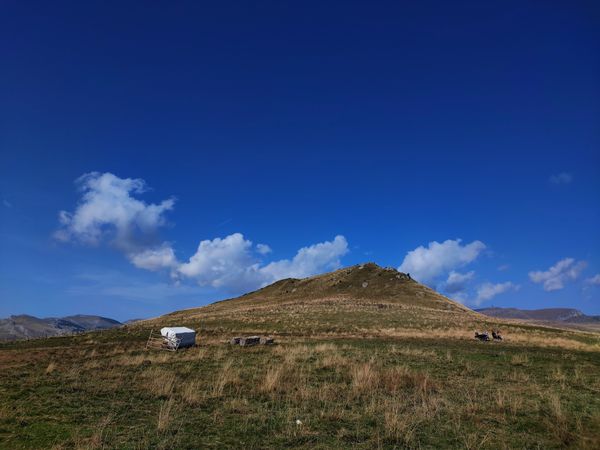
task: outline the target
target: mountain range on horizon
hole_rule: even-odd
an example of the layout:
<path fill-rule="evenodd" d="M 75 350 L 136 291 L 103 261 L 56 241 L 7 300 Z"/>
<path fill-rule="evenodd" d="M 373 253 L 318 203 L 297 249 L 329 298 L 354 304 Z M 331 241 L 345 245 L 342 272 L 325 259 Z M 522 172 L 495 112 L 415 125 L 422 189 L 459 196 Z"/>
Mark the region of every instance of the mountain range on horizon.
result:
<path fill-rule="evenodd" d="M 122 326 L 122 323 L 114 319 L 93 315 L 74 315 L 58 318 L 54 317 L 46 318 L 40 318 L 33 316 L 24 314 L 22 315 L 13 315 L 4 319 L 0 319 L 0 341 L 5 340 L 14 340 L 57 336 L 75 334 L 88 331 L 101 330 Z"/>
<path fill-rule="evenodd" d="M 476 312 L 492 317 L 506 319 L 512 319 L 553 323 L 567 325 L 600 325 L 600 316 L 596 315 L 587 315 L 578 309 L 572 308 L 546 308 L 529 310 L 509 307 L 488 307 L 484 308 L 475 309 Z"/>
<path fill-rule="evenodd" d="M 385 268 L 371 262 L 344 268 L 338 270 L 301 279 L 287 278 L 236 298 L 218 301 L 202 307 L 177 311 L 149 320 L 158 321 L 187 320 L 191 317 L 216 312 L 215 319 L 228 321 L 232 309 L 240 309 L 251 314 L 266 307 L 287 308 L 300 308 L 304 314 L 311 315 L 322 309 L 324 304 L 337 304 L 336 309 L 343 309 L 349 317 L 356 313 L 364 306 L 353 308 L 349 306 L 350 300 L 363 300 L 376 301 L 379 309 L 398 307 L 422 308 L 424 315 L 430 314 L 433 309 L 454 314 L 475 314 L 497 319 L 513 319 L 573 327 L 600 327 L 600 316 L 591 316 L 573 308 L 548 308 L 531 310 L 495 307 L 471 309 L 440 294 L 434 290 L 412 279 L 409 275 L 390 268 Z M 0 319 L 0 340 L 13 340 L 59 336 L 112 328 L 147 321 L 143 319 L 133 319 L 122 322 L 106 317 L 91 315 L 74 315 L 63 317 L 40 318 L 23 314 Z"/>

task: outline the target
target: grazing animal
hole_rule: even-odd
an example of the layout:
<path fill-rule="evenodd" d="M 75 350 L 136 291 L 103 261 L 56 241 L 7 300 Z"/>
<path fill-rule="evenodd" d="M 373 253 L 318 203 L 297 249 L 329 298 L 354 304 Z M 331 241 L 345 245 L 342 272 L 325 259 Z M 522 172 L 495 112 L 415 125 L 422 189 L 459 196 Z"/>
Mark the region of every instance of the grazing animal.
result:
<path fill-rule="evenodd" d="M 480 333 L 476 331 L 475 334 L 475 338 L 480 340 L 483 341 L 488 341 L 490 340 L 489 335 L 487 331 Z"/>
<path fill-rule="evenodd" d="M 501 335 L 499 330 L 493 330 L 492 333 L 493 339 L 496 340 L 503 340 L 502 335 Z"/>

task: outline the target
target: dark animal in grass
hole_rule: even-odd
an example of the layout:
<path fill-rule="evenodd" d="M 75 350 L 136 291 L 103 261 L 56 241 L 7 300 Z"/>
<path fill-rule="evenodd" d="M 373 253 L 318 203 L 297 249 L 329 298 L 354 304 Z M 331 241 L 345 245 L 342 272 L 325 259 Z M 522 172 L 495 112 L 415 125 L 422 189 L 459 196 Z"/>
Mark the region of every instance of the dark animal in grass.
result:
<path fill-rule="evenodd" d="M 489 335 L 487 331 L 480 333 L 476 331 L 475 334 L 475 338 L 480 340 L 483 341 L 488 341 L 490 340 Z"/>
<path fill-rule="evenodd" d="M 251 336 L 249 337 L 242 337 L 239 342 L 239 346 L 245 347 L 257 345 L 260 343 L 260 337 L 258 336 Z"/>
<path fill-rule="evenodd" d="M 494 340 L 503 340 L 502 336 L 499 330 L 493 330 L 492 332 L 492 336 Z"/>

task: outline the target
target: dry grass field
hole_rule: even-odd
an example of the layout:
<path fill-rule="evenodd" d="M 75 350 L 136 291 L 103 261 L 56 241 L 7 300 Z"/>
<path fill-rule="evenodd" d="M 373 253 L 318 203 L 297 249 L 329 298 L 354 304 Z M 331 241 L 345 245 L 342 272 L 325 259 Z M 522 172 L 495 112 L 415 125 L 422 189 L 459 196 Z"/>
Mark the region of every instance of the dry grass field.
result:
<path fill-rule="evenodd" d="M 0 348 L 0 449 L 49 448 L 59 449 L 136 448 L 192 449 L 205 448 L 542 448 L 600 448 L 600 334 L 490 320 L 453 303 L 413 281 L 395 278 L 393 272 L 373 266 L 360 266 L 307 280 L 285 281 L 243 297 L 199 309 L 184 311 L 126 328 L 99 333 L 2 344 Z M 198 346 L 175 353 L 143 350 L 150 329 L 172 323 L 199 329 Z M 274 335 L 277 345 L 243 348 L 227 344 L 230 336 L 253 333 Z M 474 341 L 473 330 L 500 328 L 507 339 L 501 342 Z M 332 284 L 350 284 L 331 290 Z"/>

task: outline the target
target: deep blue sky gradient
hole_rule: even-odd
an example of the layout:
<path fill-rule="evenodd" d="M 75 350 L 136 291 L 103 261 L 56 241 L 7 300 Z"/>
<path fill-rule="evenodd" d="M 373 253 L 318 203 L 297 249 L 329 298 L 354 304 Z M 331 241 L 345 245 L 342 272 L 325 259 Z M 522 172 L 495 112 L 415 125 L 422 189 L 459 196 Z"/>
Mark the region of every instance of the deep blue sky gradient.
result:
<path fill-rule="evenodd" d="M 79 197 L 73 181 L 86 172 L 97 171 L 145 180 L 152 189 L 142 197 L 154 203 L 174 195 L 178 199 L 164 234 L 184 260 L 194 253 L 199 241 L 241 232 L 250 240 L 271 245 L 274 259 L 291 258 L 298 248 L 344 234 L 351 246 L 344 265 L 372 260 L 397 267 L 408 251 L 432 241 L 461 238 L 466 242 L 482 240 L 489 250 L 467 269 L 476 271 L 478 282 L 516 282 L 522 289 L 495 297 L 489 304 L 524 307 L 572 306 L 600 315 L 600 287 L 585 286 L 583 280 L 600 272 L 600 4 L 592 1 L 519 1 L 327 2 L 3 2 L 0 11 L 0 197 L 0 316 L 25 312 L 41 316 L 93 312 L 121 319 L 146 316 L 206 303 L 226 294 L 188 284 L 175 291 L 167 276 L 135 269 L 113 248 L 58 244 L 53 239 L 59 209 L 73 210 Z M 527 278 L 530 270 L 545 270 L 567 256 L 589 263 L 582 276 L 559 291 L 547 292 Z M 553 185 L 551 175 L 571 173 L 572 183 Z"/>

